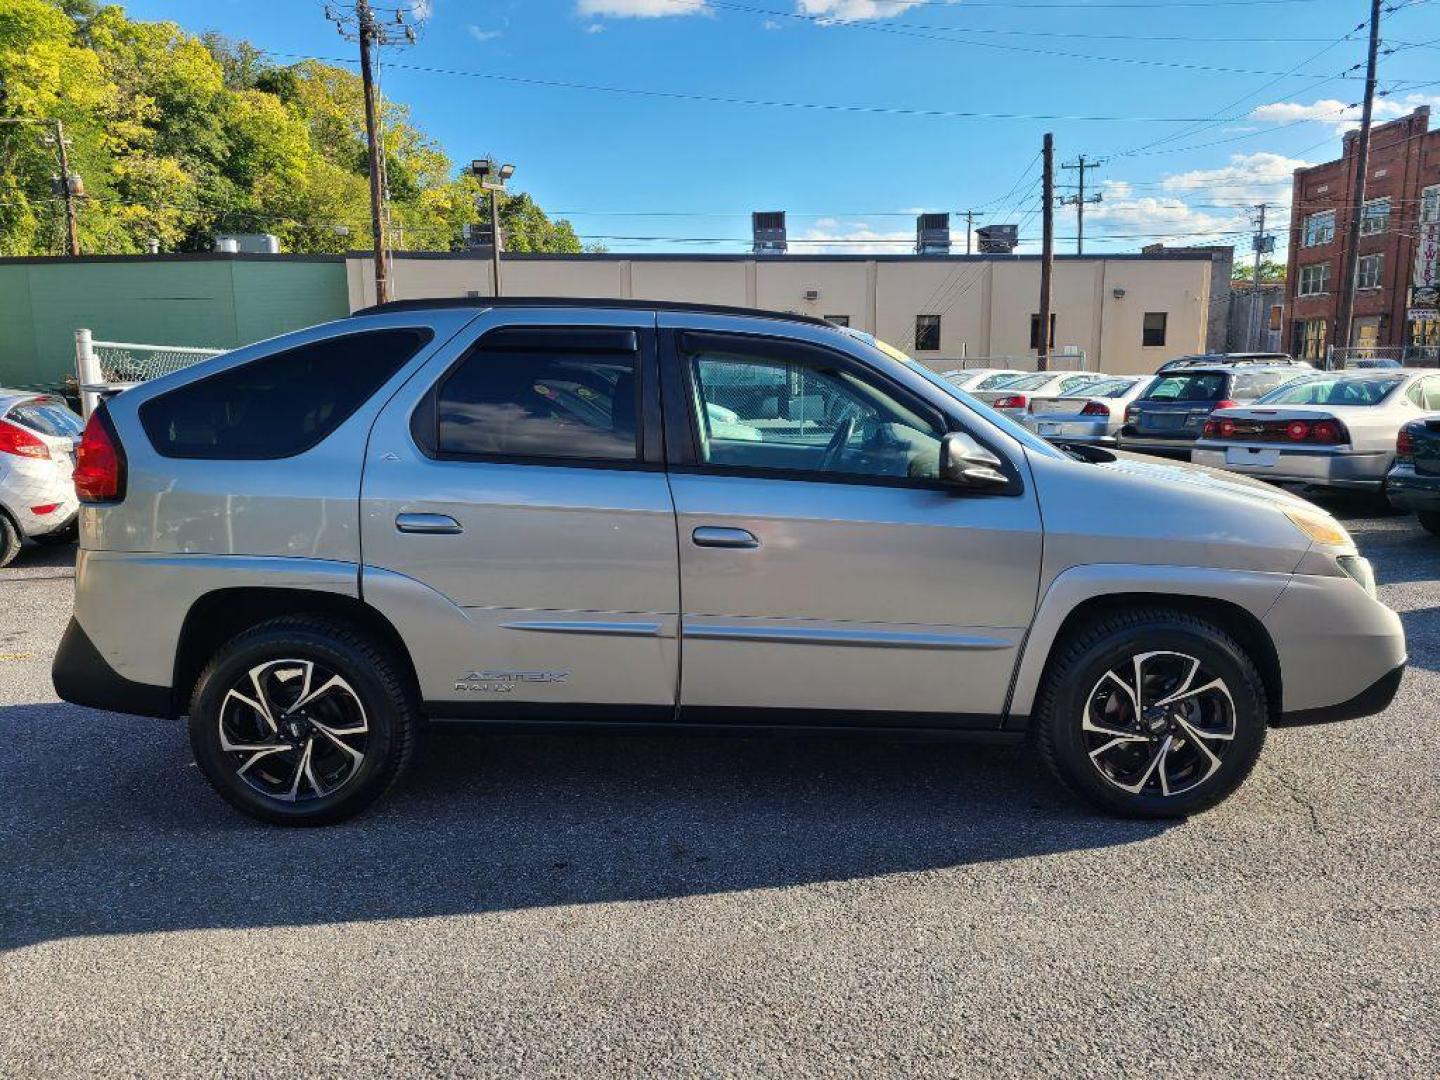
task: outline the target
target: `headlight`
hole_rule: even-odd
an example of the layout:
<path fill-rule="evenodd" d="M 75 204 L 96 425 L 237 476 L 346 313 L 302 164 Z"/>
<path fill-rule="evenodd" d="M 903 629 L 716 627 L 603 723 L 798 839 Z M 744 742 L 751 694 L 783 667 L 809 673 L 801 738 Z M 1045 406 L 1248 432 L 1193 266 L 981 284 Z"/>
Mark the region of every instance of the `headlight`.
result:
<path fill-rule="evenodd" d="M 1296 528 L 1316 543 L 1332 546 L 1351 547 L 1354 543 L 1346 531 L 1335 519 L 1317 511 L 1287 507 L 1282 511 Z"/>

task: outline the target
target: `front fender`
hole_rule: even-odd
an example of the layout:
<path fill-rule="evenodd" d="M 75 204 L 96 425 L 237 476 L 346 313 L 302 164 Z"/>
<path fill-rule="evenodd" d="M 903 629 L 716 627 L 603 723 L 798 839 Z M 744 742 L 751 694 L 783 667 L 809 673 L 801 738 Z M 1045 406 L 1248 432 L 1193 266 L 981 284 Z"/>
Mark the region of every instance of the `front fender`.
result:
<path fill-rule="evenodd" d="M 1071 567 L 1056 576 L 1044 593 L 1022 647 L 1006 710 L 1007 726 L 1022 726 L 1021 718 L 1031 717 L 1043 673 L 1062 626 L 1071 614 L 1088 601 L 1114 596 L 1203 598 L 1234 604 L 1262 621 L 1294 577 L 1290 573 L 1136 564 L 1090 564 Z"/>

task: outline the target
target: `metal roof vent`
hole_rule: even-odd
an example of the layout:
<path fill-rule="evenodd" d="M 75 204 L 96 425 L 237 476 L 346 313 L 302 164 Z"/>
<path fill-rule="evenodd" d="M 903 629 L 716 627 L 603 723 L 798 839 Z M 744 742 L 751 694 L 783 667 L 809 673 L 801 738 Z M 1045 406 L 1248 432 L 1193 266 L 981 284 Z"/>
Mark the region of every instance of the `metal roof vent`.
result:
<path fill-rule="evenodd" d="M 994 253 L 1009 254 L 1013 252 L 1018 243 L 1018 226 L 1013 224 L 986 226 L 976 229 L 979 253 Z"/>

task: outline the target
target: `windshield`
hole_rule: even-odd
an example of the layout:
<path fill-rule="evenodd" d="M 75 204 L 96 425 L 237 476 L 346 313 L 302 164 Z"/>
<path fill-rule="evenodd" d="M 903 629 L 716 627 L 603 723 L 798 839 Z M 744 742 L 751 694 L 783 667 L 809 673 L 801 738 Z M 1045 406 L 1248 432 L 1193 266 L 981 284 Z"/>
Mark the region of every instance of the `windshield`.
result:
<path fill-rule="evenodd" d="M 1222 373 L 1211 372 L 1207 373 L 1179 373 L 1163 376 L 1142 396 L 1144 400 L 1161 402 L 1190 401 L 1208 402 L 1222 400 L 1225 396 L 1227 376 Z"/>
<path fill-rule="evenodd" d="M 1286 385 L 1260 398 L 1256 404 L 1264 405 L 1277 404 L 1336 405 L 1368 406 L 1378 404 L 1404 380 L 1400 376 L 1377 376 L 1363 378 L 1330 376 L 1317 377 Z"/>
<path fill-rule="evenodd" d="M 1001 383 L 997 388 L 1011 389 L 1021 391 L 1025 391 L 1038 389 L 1054 378 L 1053 374 L 1048 372 L 1008 377 L 1008 381 Z M 986 389 L 983 385 L 980 389 Z"/>
<path fill-rule="evenodd" d="M 992 375 L 979 381 L 972 389 L 981 390 L 999 389 L 1009 386 L 1017 380 L 1024 378 L 1023 374 L 1011 372 Z"/>

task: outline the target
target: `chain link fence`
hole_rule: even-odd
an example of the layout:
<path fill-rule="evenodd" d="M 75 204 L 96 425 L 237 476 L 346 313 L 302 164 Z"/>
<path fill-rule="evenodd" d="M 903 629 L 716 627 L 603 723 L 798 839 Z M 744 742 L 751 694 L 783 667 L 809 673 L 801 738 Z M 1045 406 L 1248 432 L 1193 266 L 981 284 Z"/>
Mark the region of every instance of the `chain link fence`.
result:
<path fill-rule="evenodd" d="M 227 350 L 211 348 L 94 340 L 89 329 L 76 330 L 76 374 L 83 412 L 87 418 L 100 401 L 127 388 L 186 368 Z"/>
<path fill-rule="evenodd" d="M 1440 367 L 1440 345 L 1405 345 L 1401 346 L 1384 346 L 1328 347 L 1325 364 L 1327 370 L 1395 367 L 1412 367 L 1425 368 Z"/>

